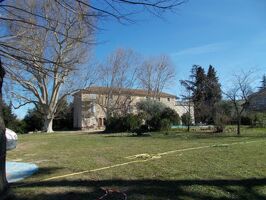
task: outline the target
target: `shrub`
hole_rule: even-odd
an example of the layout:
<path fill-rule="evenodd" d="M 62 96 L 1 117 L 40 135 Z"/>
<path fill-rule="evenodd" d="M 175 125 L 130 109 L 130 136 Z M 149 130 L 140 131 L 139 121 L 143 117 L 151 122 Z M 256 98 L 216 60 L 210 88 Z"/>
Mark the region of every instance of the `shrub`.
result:
<path fill-rule="evenodd" d="M 214 119 L 215 129 L 216 127 L 216 132 L 219 133 L 224 132 L 225 126 L 228 120 L 227 116 L 225 114 L 217 112 L 215 115 Z"/>
<path fill-rule="evenodd" d="M 152 131 L 156 131 L 160 130 L 161 123 L 160 125 L 161 118 L 159 114 L 153 116 L 149 119 L 146 119 L 146 125 L 147 125 L 149 130 Z"/>
<path fill-rule="evenodd" d="M 251 122 L 252 120 L 251 125 L 254 127 L 262 127 L 260 128 L 266 127 L 266 113 L 261 112 L 258 112 L 250 114 L 251 116 Z"/>
<path fill-rule="evenodd" d="M 125 116 L 123 120 L 124 121 L 124 125 L 127 132 L 128 131 L 133 132 L 140 127 L 142 122 L 142 118 L 141 118 L 137 115 L 129 114 Z"/>
<path fill-rule="evenodd" d="M 140 136 L 144 134 L 142 133 L 149 132 L 149 130 L 148 125 L 144 124 L 141 124 L 143 125 L 139 125 L 141 126 L 134 130 L 135 134 L 136 132 L 138 136 Z"/>
<path fill-rule="evenodd" d="M 139 111 L 142 115 L 145 122 L 147 126 L 149 131 L 156 131 L 170 129 L 171 125 L 175 124 L 176 125 L 180 124 L 180 118 L 176 111 L 168 107 L 162 103 L 157 101 L 149 100 L 145 100 L 147 101 L 142 101 L 137 104 L 137 107 Z"/>
<path fill-rule="evenodd" d="M 25 131 L 27 132 L 32 131 L 41 130 L 43 126 L 43 121 L 41 113 L 39 112 L 37 108 L 33 108 L 35 109 L 30 109 L 26 115 L 23 120 L 26 125 L 25 126 Z"/>
<path fill-rule="evenodd" d="M 214 109 L 215 114 L 214 117 L 214 125 L 220 126 L 222 122 L 223 126 L 231 124 L 236 124 L 234 123 L 238 120 L 233 117 L 235 115 L 233 109 L 234 111 L 233 104 L 231 102 L 225 101 L 221 101 L 217 103 L 216 102 Z"/>
<path fill-rule="evenodd" d="M 156 115 L 154 116 L 150 119 L 146 121 L 147 126 L 148 126 L 150 131 L 157 131 L 164 130 L 168 130 L 172 127 L 171 126 L 173 123 L 171 119 L 167 117 L 163 117 L 162 115 Z"/>
<path fill-rule="evenodd" d="M 162 111 L 161 116 L 161 118 L 164 119 L 169 119 L 170 123 L 174 125 L 180 125 L 180 118 L 177 112 L 174 110 L 168 107 L 167 107 Z"/>
<path fill-rule="evenodd" d="M 157 101 L 151 100 L 144 100 L 146 101 L 141 101 L 137 103 L 137 109 L 139 110 L 140 114 L 141 112 L 144 113 L 145 118 L 149 120 L 150 119 L 157 115 L 161 115 L 161 114 L 166 107 L 163 103 Z"/>
<path fill-rule="evenodd" d="M 56 116 L 54 120 L 53 125 L 54 130 L 72 130 L 73 128 L 73 104 L 71 103 L 69 104 L 65 101 L 63 101 L 62 105 L 58 113 L 56 113 Z"/>
<path fill-rule="evenodd" d="M 188 113 L 184 113 L 181 117 L 182 124 L 188 126 L 190 124 L 192 124 L 192 120 L 191 115 L 187 112 Z"/>
<path fill-rule="evenodd" d="M 133 132 L 137 130 L 140 127 L 142 122 L 142 118 L 137 115 L 129 114 L 128 114 L 124 116 L 117 116 L 109 117 L 106 122 L 106 132 Z"/>
<path fill-rule="evenodd" d="M 133 132 L 139 135 L 144 134 L 142 133 L 150 131 L 169 130 L 171 127 L 171 125 L 176 124 L 176 125 L 180 124 L 180 118 L 176 111 L 172 109 L 167 107 L 160 102 L 149 100 L 138 102 L 137 107 L 140 113 L 137 115 L 129 114 L 122 116 L 115 116 L 107 118 L 106 128 L 106 132 Z M 145 124 L 142 123 L 145 122 Z"/>
<path fill-rule="evenodd" d="M 170 120 L 170 119 L 165 118 L 161 120 L 160 123 L 160 130 L 162 130 L 169 131 L 171 128 L 171 124 L 172 124 Z"/>
<path fill-rule="evenodd" d="M 115 132 L 120 129 L 121 129 L 120 126 L 121 128 L 121 123 L 119 118 L 115 116 L 111 116 L 113 117 L 108 117 L 106 121 L 106 127 L 105 131 L 108 132 Z M 123 132 L 123 130 L 118 131 L 121 132 Z"/>
<path fill-rule="evenodd" d="M 225 126 L 227 124 L 231 121 L 232 121 L 232 119 L 231 114 L 232 116 L 231 109 L 231 105 L 224 101 L 223 101 L 216 103 L 214 109 L 215 114 L 214 117 L 214 123 L 216 130 L 217 133 L 222 132 L 224 132 Z"/>
<path fill-rule="evenodd" d="M 241 116 L 241 124 L 244 125 L 252 125 L 252 118 L 250 116 L 246 115 L 247 116 Z"/>

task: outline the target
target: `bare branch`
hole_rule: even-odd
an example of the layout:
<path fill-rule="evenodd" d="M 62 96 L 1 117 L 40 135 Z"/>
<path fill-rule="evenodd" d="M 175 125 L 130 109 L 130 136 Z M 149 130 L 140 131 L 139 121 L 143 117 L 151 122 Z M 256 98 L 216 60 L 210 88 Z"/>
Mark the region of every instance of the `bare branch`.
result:
<path fill-rule="evenodd" d="M 153 95 L 153 98 L 159 98 L 160 94 L 165 88 L 171 84 L 174 79 L 175 75 L 175 70 L 173 65 L 169 57 L 165 56 L 161 56 L 159 57 L 151 58 L 147 60 L 145 60 L 140 68 L 139 67 L 138 74 L 138 80 L 141 87 L 142 88 L 148 91 L 148 93 Z"/>

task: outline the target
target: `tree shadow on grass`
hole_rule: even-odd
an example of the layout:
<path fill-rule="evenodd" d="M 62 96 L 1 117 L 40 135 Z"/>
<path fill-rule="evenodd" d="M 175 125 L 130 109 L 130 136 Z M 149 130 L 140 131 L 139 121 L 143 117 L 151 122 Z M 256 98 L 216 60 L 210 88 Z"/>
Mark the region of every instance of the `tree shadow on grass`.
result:
<path fill-rule="evenodd" d="M 36 173 L 34 173 L 34 177 L 40 177 L 44 175 L 51 175 L 57 172 L 58 171 L 62 170 L 64 168 L 58 167 L 40 167 Z"/>
<path fill-rule="evenodd" d="M 107 138 L 134 138 L 153 137 L 159 139 L 165 140 L 170 139 L 174 139 L 176 138 L 188 140 L 194 140 L 217 139 L 221 138 L 240 139 L 266 139 L 266 134 L 262 135 L 251 135 L 253 134 L 245 135 L 239 135 L 241 136 L 231 134 L 215 133 L 195 132 L 180 133 L 170 132 L 166 134 L 162 132 L 160 133 L 146 133 L 140 136 L 133 133 L 124 133 L 110 134 L 111 135 L 106 134 L 102 135 Z"/>
<path fill-rule="evenodd" d="M 29 185 L 19 186 L 17 184 L 13 184 L 8 200 L 66 200 L 96 200 L 105 194 L 102 188 L 116 189 L 126 194 L 128 200 L 136 200 L 140 199 L 149 200 L 179 200 L 184 199 L 207 200 L 227 200 L 231 199 L 240 200 L 266 199 L 266 178 L 249 178 L 251 179 L 218 180 L 163 180 L 151 179 L 129 180 L 122 180 L 118 179 L 110 180 L 89 180 L 79 179 L 46 181 L 40 182 L 35 182 Z M 116 200 L 125 199 L 119 192 L 115 195 L 106 196 L 103 200 Z"/>
<path fill-rule="evenodd" d="M 140 135 L 139 135 L 135 133 L 120 133 L 107 135 L 109 134 L 104 135 L 104 137 L 109 138 L 118 138 L 123 137 L 136 138 L 151 137 L 152 135 L 152 133 L 148 132 L 149 133 L 144 133 Z"/>
<path fill-rule="evenodd" d="M 212 139 L 219 138 L 235 138 L 239 139 L 239 138 L 243 139 L 247 138 L 248 139 L 257 139 L 255 138 L 261 139 L 266 138 L 266 135 L 243 135 L 237 136 L 239 135 L 233 135 L 233 134 L 231 135 L 219 133 L 194 133 L 196 134 L 191 134 L 186 136 L 184 135 L 179 135 L 180 138 L 181 137 L 185 137 L 189 139 L 210 139 L 214 138 Z M 176 136 L 177 138 L 178 136 L 178 135 Z"/>

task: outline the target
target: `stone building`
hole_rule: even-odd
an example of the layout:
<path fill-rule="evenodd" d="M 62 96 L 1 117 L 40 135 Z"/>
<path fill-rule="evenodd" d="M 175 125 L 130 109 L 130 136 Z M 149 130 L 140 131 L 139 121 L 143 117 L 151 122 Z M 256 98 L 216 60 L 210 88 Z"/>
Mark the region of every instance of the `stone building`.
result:
<path fill-rule="evenodd" d="M 90 88 L 82 90 L 74 94 L 74 128 L 85 130 L 103 130 L 105 127 L 105 123 L 108 110 L 113 112 L 120 113 L 132 113 L 137 114 L 136 104 L 142 100 L 149 99 L 154 99 L 154 95 L 150 94 L 146 90 L 134 89 L 115 88 L 99 87 L 90 87 Z M 186 102 L 178 101 L 176 96 L 171 94 L 165 93 L 160 93 L 156 99 L 158 101 L 162 102 L 167 106 L 173 109 L 181 116 L 185 113 L 187 113 L 190 107 L 190 113 L 194 122 L 194 111 L 193 106 L 191 106 Z"/>
<path fill-rule="evenodd" d="M 265 88 L 249 96 L 249 100 L 248 109 L 249 110 L 253 111 L 266 112 L 266 88 Z"/>

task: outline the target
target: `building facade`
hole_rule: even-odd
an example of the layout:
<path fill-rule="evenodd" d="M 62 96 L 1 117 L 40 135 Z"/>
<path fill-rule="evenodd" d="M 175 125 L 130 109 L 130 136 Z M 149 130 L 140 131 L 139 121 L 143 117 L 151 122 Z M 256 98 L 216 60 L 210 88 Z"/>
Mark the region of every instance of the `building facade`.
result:
<path fill-rule="evenodd" d="M 178 101 L 176 96 L 171 94 L 163 93 L 157 94 L 156 98 L 146 90 L 132 89 L 97 87 L 90 87 L 90 88 L 82 90 L 74 94 L 74 128 L 85 130 L 104 130 L 105 126 L 106 117 L 108 114 L 108 112 L 117 113 L 130 113 L 137 114 L 138 112 L 136 104 L 143 100 L 150 99 L 156 99 L 177 112 L 181 117 L 184 113 L 188 113 L 189 109 L 194 123 L 194 110 L 193 105 L 188 103 L 189 102 Z"/>
<path fill-rule="evenodd" d="M 266 112 L 266 88 L 265 88 L 249 96 L 248 101 L 249 102 L 248 106 L 248 110 L 262 112 Z"/>

